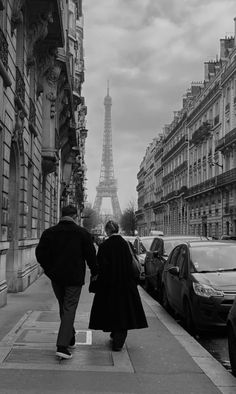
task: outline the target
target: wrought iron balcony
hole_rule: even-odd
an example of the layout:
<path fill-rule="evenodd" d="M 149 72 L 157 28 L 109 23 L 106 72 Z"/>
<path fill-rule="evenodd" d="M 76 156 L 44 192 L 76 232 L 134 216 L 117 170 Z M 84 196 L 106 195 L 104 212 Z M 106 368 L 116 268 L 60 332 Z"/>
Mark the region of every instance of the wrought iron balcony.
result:
<path fill-rule="evenodd" d="M 164 153 L 162 158 L 161 161 L 164 162 L 166 160 L 182 146 L 186 143 L 187 143 L 185 136 L 183 137 L 176 143 L 174 147 L 170 149 L 167 153 Z"/>
<path fill-rule="evenodd" d="M 236 142 L 236 128 L 233 129 L 218 141 L 217 145 L 215 149 L 215 151 L 219 150 L 222 151 L 227 147 Z"/>
<path fill-rule="evenodd" d="M 213 177 L 201 183 L 196 185 L 189 188 L 187 193 L 188 197 L 189 197 L 195 194 L 199 194 L 205 191 L 212 189 L 216 187 L 217 179 L 214 177 Z"/>
<path fill-rule="evenodd" d="M 37 136 L 36 123 L 36 111 L 35 104 L 31 98 L 30 97 L 30 101 L 29 118 L 29 127 L 30 131 L 35 135 L 33 136 Z"/>
<path fill-rule="evenodd" d="M 24 105 L 25 103 L 25 85 L 23 77 L 18 67 L 16 67 L 16 84 L 15 93 L 17 98 L 20 99 L 22 104 Z"/>
<path fill-rule="evenodd" d="M 29 121 L 34 127 L 36 124 L 36 110 L 35 105 L 32 99 L 30 97 L 30 106 L 29 117 Z"/>
<path fill-rule="evenodd" d="M 7 87 L 11 85 L 11 81 L 9 76 L 8 73 L 8 45 L 7 40 L 3 32 L 0 27 L 0 75 L 1 75 L 3 79 L 4 85 L 5 86 Z"/>
<path fill-rule="evenodd" d="M 196 194 L 200 194 L 217 187 L 228 185 L 236 182 L 236 168 L 232 169 L 219 175 L 215 177 L 213 177 L 203 182 L 188 189 L 187 196 L 190 197 Z"/>
<path fill-rule="evenodd" d="M 217 186 L 221 186 L 233 183 L 234 182 L 235 184 L 236 180 L 236 168 L 234 168 L 217 176 Z"/>
<path fill-rule="evenodd" d="M 5 67 L 6 71 L 8 70 L 8 45 L 7 40 L 1 28 L 0 29 L 0 58 L 4 67 Z"/>

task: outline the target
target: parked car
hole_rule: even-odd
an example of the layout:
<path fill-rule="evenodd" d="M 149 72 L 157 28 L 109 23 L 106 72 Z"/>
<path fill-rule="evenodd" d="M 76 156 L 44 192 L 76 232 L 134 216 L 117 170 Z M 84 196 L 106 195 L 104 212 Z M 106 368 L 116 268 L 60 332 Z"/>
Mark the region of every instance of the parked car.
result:
<path fill-rule="evenodd" d="M 236 297 L 234 300 L 233 306 L 232 306 L 228 315 L 227 324 L 228 342 L 229 360 L 230 358 L 231 369 L 234 376 L 236 376 Z"/>
<path fill-rule="evenodd" d="M 136 236 L 130 236 L 122 235 L 123 238 L 127 241 L 128 241 L 133 245 L 136 238 Z"/>
<path fill-rule="evenodd" d="M 229 240 L 236 241 L 236 235 L 222 235 L 220 239 L 223 240 Z"/>
<path fill-rule="evenodd" d="M 233 242 L 217 241 L 188 241 L 177 246 L 173 250 L 164 266 L 162 278 L 162 295 L 163 305 L 166 309 L 170 308 L 182 318 L 186 328 L 191 334 L 201 330 L 210 329 L 218 327 L 225 327 L 229 311 L 233 303 L 236 293 L 236 244 Z"/>
<path fill-rule="evenodd" d="M 154 292 L 159 300 L 161 301 L 161 280 L 164 263 L 165 263 L 170 253 L 175 246 L 185 241 L 189 240 L 193 240 L 206 239 L 200 236 L 186 235 L 171 235 L 169 236 L 153 237 L 152 243 L 151 243 L 146 255 L 144 263 L 145 277 L 145 287 L 147 291 Z"/>
<path fill-rule="evenodd" d="M 143 283 L 145 281 L 145 277 L 144 264 L 145 259 L 147 250 L 149 250 L 151 244 L 154 238 L 154 234 L 153 236 L 148 236 L 136 237 L 136 239 L 134 241 L 134 247 L 136 255 L 138 258 L 140 263 L 141 269 L 141 275 L 140 279 Z"/>
<path fill-rule="evenodd" d="M 150 235 L 157 236 L 164 236 L 164 235 L 163 231 L 159 230 L 151 230 L 150 233 Z"/>

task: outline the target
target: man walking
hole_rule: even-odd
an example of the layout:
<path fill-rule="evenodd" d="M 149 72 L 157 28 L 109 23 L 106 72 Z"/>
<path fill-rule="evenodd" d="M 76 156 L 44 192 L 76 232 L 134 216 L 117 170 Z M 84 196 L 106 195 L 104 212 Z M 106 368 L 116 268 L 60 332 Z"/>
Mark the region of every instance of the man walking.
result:
<path fill-rule="evenodd" d="M 68 347 L 74 348 L 75 344 L 75 336 L 74 321 L 82 287 L 84 283 L 86 268 L 85 260 L 91 270 L 91 276 L 95 276 L 97 273 L 96 254 L 92 239 L 87 230 L 76 224 L 77 210 L 72 204 L 62 208 L 62 216 L 58 224 L 47 229 L 43 232 L 36 250 L 36 258 L 44 270 L 45 274 L 50 278 L 54 292 L 59 304 L 60 317 L 61 321 L 57 339 L 57 350 L 56 355 L 67 360 L 72 357 Z"/>

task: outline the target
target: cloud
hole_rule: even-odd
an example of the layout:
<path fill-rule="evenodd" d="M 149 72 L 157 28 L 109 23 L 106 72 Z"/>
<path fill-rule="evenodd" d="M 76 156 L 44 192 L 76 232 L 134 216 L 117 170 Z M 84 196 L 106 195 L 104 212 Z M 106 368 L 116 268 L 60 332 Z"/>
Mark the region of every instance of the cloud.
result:
<path fill-rule="evenodd" d="M 110 79 L 110 92 L 113 101 L 112 112 L 113 150 L 115 173 L 119 186 L 118 195 L 122 209 L 126 208 L 130 200 L 136 197 L 137 173 L 148 144 L 161 132 L 165 124 L 170 123 L 173 118 L 173 111 L 180 109 L 182 105 L 182 97 L 192 82 L 203 80 L 204 61 L 214 59 L 219 52 L 219 39 L 234 30 L 233 18 L 235 10 L 234 0 L 181 0 L 106 0 L 95 1 L 85 0 L 83 6 L 84 10 L 85 82 L 83 89 L 88 108 L 87 124 L 88 128 L 88 136 L 86 144 L 86 154 L 88 186 L 88 201 L 94 202 L 100 172 L 104 123 L 104 108 L 103 101 L 106 94 L 106 83 Z"/>

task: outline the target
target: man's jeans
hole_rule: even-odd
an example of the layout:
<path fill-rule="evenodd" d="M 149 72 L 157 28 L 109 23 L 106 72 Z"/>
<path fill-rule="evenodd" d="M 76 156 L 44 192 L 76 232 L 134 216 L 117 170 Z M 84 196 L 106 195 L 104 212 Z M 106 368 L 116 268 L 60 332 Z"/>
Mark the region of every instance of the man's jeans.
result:
<path fill-rule="evenodd" d="M 52 282 L 52 285 L 54 292 L 59 304 L 59 309 L 61 322 L 58 334 L 57 341 L 57 346 L 68 347 L 73 336 L 75 334 L 74 323 L 75 316 L 81 292 L 82 286 L 66 286 L 58 284 L 59 283 Z"/>

